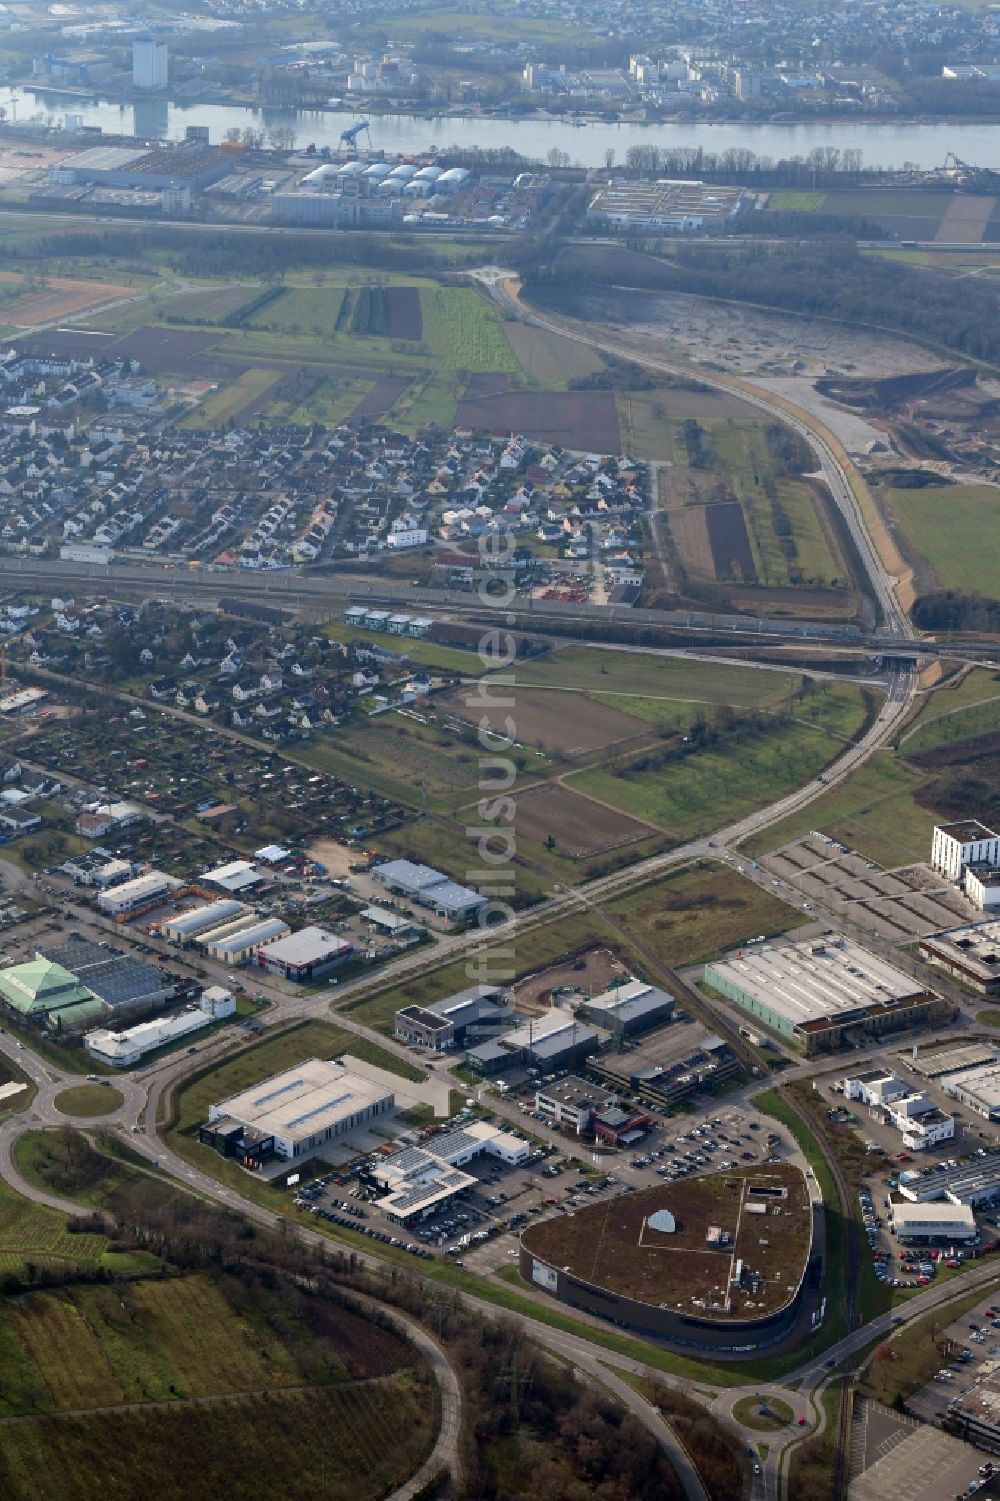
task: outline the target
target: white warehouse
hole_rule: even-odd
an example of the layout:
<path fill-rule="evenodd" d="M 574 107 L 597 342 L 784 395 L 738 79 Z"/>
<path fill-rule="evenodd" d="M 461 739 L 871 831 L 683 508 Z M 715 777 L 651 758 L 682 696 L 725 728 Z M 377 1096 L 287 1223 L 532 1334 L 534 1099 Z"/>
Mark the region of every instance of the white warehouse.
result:
<path fill-rule="evenodd" d="M 890 1210 L 891 1226 L 901 1241 L 934 1242 L 944 1244 L 974 1241 L 979 1237 L 972 1209 L 968 1206 L 944 1202 L 892 1203 Z"/>
<path fill-rule="evenodd" d="M 185 883 L 181 880 L 163 872 L 153 870 L 101 892 L 97 898 L 97 905 L 100 910 L 113 916 L 123 915 L 167 897 Z"/>
<path fill-rule="evenodd" d="M 201 1030 L 216 1020 L 232 1014 L 235 1009 L 235 1003 L 230 993 L 219 987 L 211 987 L 203 994 L 197 1005 L 172 1016 L 155 1018 L 120 1032 L 98 1029 L 84 1035 L 84 1046 L 95 1059 L 114 1067 L 126 1068 L 136 1063 L 145 1055 L 169 1043 Z"/>
<path fill-rule="evenodd" d="M 162 923 L 160 931 L 170 942 L 183 943 L 190 942 L 200 935 L 236 918 L 248 915 L 249 909 L 241 902 L 232 899 L 222 900 L 196 906 Z"/>
<path fill-rule="evenodd" d="M 277 918 L 266 918 L 241 927 L 206 944 L 206 952 L 213 958 L 227 964 L 239 964 L 253 956 L 261 946 L 288 935 L 290 931 L 288 924 Z"/>

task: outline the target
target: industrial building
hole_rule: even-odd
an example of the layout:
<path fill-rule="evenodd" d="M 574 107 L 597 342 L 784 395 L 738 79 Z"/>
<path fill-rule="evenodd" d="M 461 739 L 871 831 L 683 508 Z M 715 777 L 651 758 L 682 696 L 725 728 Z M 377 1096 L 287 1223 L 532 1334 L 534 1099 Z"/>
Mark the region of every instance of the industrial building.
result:
<path fill-rule="evenodd" d="M 124 882 L 100 893 L 95 901 L 99 910 L 113 916 L 123 916 L 147 907 L 167 897 L 184 885 L 183 881 L 164 872 L 151 870 L 129 881 Z"/>
<path fill-rule="evenodd" d="M 209 870 L 201 875 L 200 880 L 203 884 L 219 888 L 231 894 L 260 885 L 266 878 L 252 863 L 244 860 L 237 860 Z"/>
<path fill-rule="evenodd" d="M 154 1009 L 171 996 L 176 988 L 174 980 L 160 967 L 142 962 L 129 955 L 114 953 L 105 946 L 74 938 L 66 943 L 42 945 L 35 949 L 35 958 L 61 966 L 70 973 L 98 999 L 118 1014 Z"/>
<path fill-rule="evenodd" d="M 148 146 L 96 146 L 63 159 L 48 169 L 48 184 L 59 187 L 86 184 L 108 188 L 136 189 L 159 193 L 168 188 L 185 186 L 193 190 L 204 188 L 231 172 L 231 158 L 220 150 L 196 141 L 160 145 L 151 150 Z"/>
<path fill-rule="evenodd" d="M 625 1037 L 668 1021 L 672 1016 L 675 1006 L 674 998 L 656 987 L 631 978 L 588 1001 L 583 1009 L 587 1018 L 597 1026 Z"/>
<path fill-rule="evenodd" d="M 525 1020 L 496 1040 L 487 1042 L 470 1049 L 465 1058 L 467 1065 L 479 1073 L 492 1074 L 519 1066 L 536 1069 L 541 1074 L 573 1067 L 594 1051 L 598 1043 L 598 1032 L 561 1010 L 553 1009 L 540 1016 Z"/>
<path fill-rule="evenodd" d="M 233 899 L 222 899 L 214 902 L 193 907 L 169 919 L 160 925 L 160 932 L 170 942 L 185 945 L 192 942 L 200 935 L 236 918 L 251 915 L 250 910 L 244 903 Z"/>
<path fill-rule="evenodd" d="M 171 1016 L 155 1018 L 120 1032 L 98 1029 L 87 1033 L 83 1040 L 87 1051 L 96 1059 L 113 1067 L 124 1068 L 132 1066 L 147 1054 L 204 1028 L 234 1012 L 235 1003 L 230 993 L 219 987 L 209 987 L 197 1004 Z"/>
<path fill-rule="evenodd" d="M 482 1154 L 494 1156 L 510 1166 L 526 1162 L 530 1153 L 528 1143 L 510 1133 L 484 1122 L 472 1121 L 465 1125 L 435 1138 L 424 1148 L 409 1148 L 369 1160 L 362 1176 L 386 1194 L 377 1204 L 381 1214 L 398 1223 L 406 1223 L 424 1218 L 446 1201 L 477 1186 L 478 1180 L 472 1175 L 460 1171 L 461 1167 Z"/>
<path fill-rule="evenodd" d="M 319 1060 L 314 1057 L 209 1108 L 208 1123 L 200 1129 L 200 1139 L 225 1156 L 241 1158 L 251 1166 L 272 1153 L 283 1160 L 293 1160 L 321 1151 L 327 1144 L 376 1119 L 390 1114 L 395 1108 L 394 1094 L 350 1070 L 350 1060 Z"/>
<path fill-rule="evenodd" d="M 994 1365 L 971 1389 L 958 1395 L 949 1402 L 947 1412 L 961 1439 L 994 1454 L 1000 1453 L 1000 1371 Z"/>
<path fill-rule="evenodd" d="M 578 1135 L 590 1134 L 596 1116 L 617 1104 L 617 1095 L 576 1076 L 568 1076 L 537 1089 L 535 1096 L 535 1109 L 553 1125 L 572 1129 Z"/>
<path fill-rule="evenodd" d="M 815 1244 L 816 1219 L 823 1211 L 799 1168 L 789 1163 L 770 1163 L 643 1189 L 533 1222 L 522 1233 L 518 1268 L 525 1283 L 587 1313 L 692 1349 L 707 1349 L 716 1357 L 741 1356 L 788 1337 L 799 1322 L 806 1298 L 817 1307 L 823 1243 Z"/>
<path fill-rule="evenodd" d="M 950 1010 L 946 1002 L 895 967 L 846 938 L 840 937 L 819 941 L 784 942 L 750 947 L 705 967 L 704 981 L 773 1031 L 802 1047 L 808 1056 L 853 1041 L 864 1041 L 896 1030 L 941 1020 Z"/>
<path fill-rule="evenodd" d="M 176 980 L 159 967 L 111 951 L 105 946 L 75 939 L 66 943 L 39 946 L 32 960 L 0 971 L 0 998 L 22 1015 L 41 1020 L 58 1030 L 77 1029 L 80 1025 L 95 1022 L 110 1014 L 120 1019 L 159 1008 L 177 992 Z"/>
<path fill-rule="evenodd" d="M 373 879 L 393 892 L 433 911 L 438 916 L 450 921 L 466 921 L 485 905 L 485 899 L 478 893 L 451 880 L 447 875 L 430 867 L 403 859 L 396 859 L 375 867 L 371 873 Z"/>
<path fill-rule="evenodd" d="M 689 231 L 721 226 L 738 214 L 748 201 L 744 188 L 709 185 L 700 181 L 665 180 L 652 183 L 634 182 L 610 183 L 595 194 L 587 208 L 587 218 L 620 228 L 668 231 L 672 230 Z"/>
<path fill-rule="evenodd" d="M 920 941 L 920 950 L 928 959 L 983 994 L 989 994 L 1000 991 L 1000 918 L 928 935 Z M 993 871 L 994 876 L 1000 879 L 1000 871 Z"/>
<path fill-rule="evenodd" d="M 1000 866 L 1000 837 L 976 820 L 963 820 L 934 828 L 932 839 L 931 867 L 956 883 L 960 882 L 964 869 L 972 865 Z"/>
<path fill-rule="evenodd" d="M 402 221 L 402 206 L 400 200 L 356 196 L 343 193 L 315 192 L 293 190 L 274 193 L 271 198 L 272 218 L 283 222 L 319 225 L 389 225 Z"/>
<path fill-rule="evenodd" d="M 971 1207 L 961 1204 L 933 1202 L 903 1203 L 893 1202 L 889 1211 L 891 1229 L 903 1244 L 950 1245 L 956 1243 L 970 1243 L 978 1240 L 978 1231 Z"/>
<path fill-rule="evenodd" d="M 303 982 L 319 977 L 346 961 L 353 952 L 353 945 L 335 934 L 316 926 L 309 926 L 291 934 L 287 932 L 284 936 L 259 948 L 254 962 L 269 973 L 278 975 L 288 980 Z"/>
<path fill-rule="evenodd" d="M 956 1205 L 976 1206 L 989 1203 L 1000 1197 L 1000 1151 L 994 1151 L 953 1167 L 930 1166 L 920 1171 L 912 1170 L 900 1172 L 898 1192 L 911 1203 L 923 1204 L 944 1200 Z"/>
<path fill-rule="evenodd" d="M 239 923 L 232 929 L 226 924 L 226 930 L 215 935 L 207 935 L 202 942 L 206 953 L 211 957 L 225 964 L 236 965 L 256 956 L 262 945 L 290 934 L 289 925 L 279 918 L 271 917 Z"/>
<path fill-rule="evenodd" d="M 397 1038 L 412 1045 L 428 1047 L 437 1051 L 466 1046 L 471 1030 L 492 1030 L 509 1023 L 511 1016 L 505 992 L 501 988 L 477 985 L 426 1006 L 410 1005 L 397 1010 L 395 1017 L 394 1033 Z"/>
<path fill-rule="evenodd" d="M 927 1078 L 938 1078 L 944 1075 L 975 1067 L 981 1064 L 992 1063 L 997 1057 L 996 1047 L 986 1042 L 952 1042 L 942 1045 L 934 1045 L 925 1049 L 914 1047 L 911 1052 L 898 1055 L 916 1072 Z"/>
<path fill-rule="evenodd" d="M 1000 1061 L 996 1061 L 944 1076 L 940 1081 L 941 1086 L 947 1094 L 984 1118 L 993 1121 L 1000 1119 Z"/>
<path fill-rule="evenodd" d="M 154 1009 L 160 1006 L 176 992 L 176 982 L 162 969 L 127 956 L 108 958 L 106 954 L 104 962 L 81 970 L 75 968 L 71 971 L 91 993 L 118 1014 Z"/>

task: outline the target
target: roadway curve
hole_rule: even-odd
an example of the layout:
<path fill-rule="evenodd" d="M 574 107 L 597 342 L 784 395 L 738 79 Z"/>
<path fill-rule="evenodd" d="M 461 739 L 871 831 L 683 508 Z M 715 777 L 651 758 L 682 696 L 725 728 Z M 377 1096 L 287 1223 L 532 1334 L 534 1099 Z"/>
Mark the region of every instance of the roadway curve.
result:
<path fill-rule="evenodd" d="M 915 639 L 915 633 L 894 595 L 894 584 L 865 525 L 855 487 L 864 483 L 854 468 L 850 474 L 817 420 L 788 400 L 762 391 L 745 377 L 723 377 L 696 365 L 655 356 L 631 344 L 614 341 L 589 331 L 580 321 L 545 315 L 521 302 L 518 293 L 512 290 L 515 274 L 496 268 L 470 273 L 507 315 L 533 326 L 579 343 L 620 360 L 625 360 L 661 374 L 695 379 L 712 389 L 736 395 L 777 421 L 787 424 L 803 438 L 814 452 L 820 471 L 848 528 L 884 614 L 886 635 Z"/>

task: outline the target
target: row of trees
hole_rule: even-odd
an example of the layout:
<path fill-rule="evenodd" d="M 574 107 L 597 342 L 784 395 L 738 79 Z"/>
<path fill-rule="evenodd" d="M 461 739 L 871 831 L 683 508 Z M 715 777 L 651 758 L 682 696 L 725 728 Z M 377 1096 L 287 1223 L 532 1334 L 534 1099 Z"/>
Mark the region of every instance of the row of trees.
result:
<path fill-rule="evenodd" d="M 262 150 L 266 147 L 277 151 L 290 151 L 294 149 L 297 139 L 297 132 L 291 124 L 277 123 L 265 129 L 250 127 L 230 127 L 225 134 L 225 142 L 234 145 L 239 144 L 251 150 Z"/>

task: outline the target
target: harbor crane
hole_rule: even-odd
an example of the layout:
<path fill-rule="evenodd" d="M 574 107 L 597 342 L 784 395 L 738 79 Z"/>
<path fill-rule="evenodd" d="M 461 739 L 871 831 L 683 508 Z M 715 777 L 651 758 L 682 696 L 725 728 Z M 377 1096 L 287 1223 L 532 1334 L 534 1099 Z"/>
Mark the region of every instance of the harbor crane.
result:
<path fill-rule="evenodd" d="M 352 125 L 340 133 L 340 142 L 350 147 L 355 147 L 359 136 L 365 131 L 368 135 L 368 145 L 372 144 L 369 121 L 365 120 Z"/>
<path fill-rule="evenodd" d="M 953 152 L 949 151 L 945 157 L 941 173 L 948 176 L 953 176 L 961 186 L 973 186 L 978 185 L 989 186 L 991 191 L 995 191 L 995 187 L 1000 175 L 995 169 L 975 166 L 966 162 Z"/>

